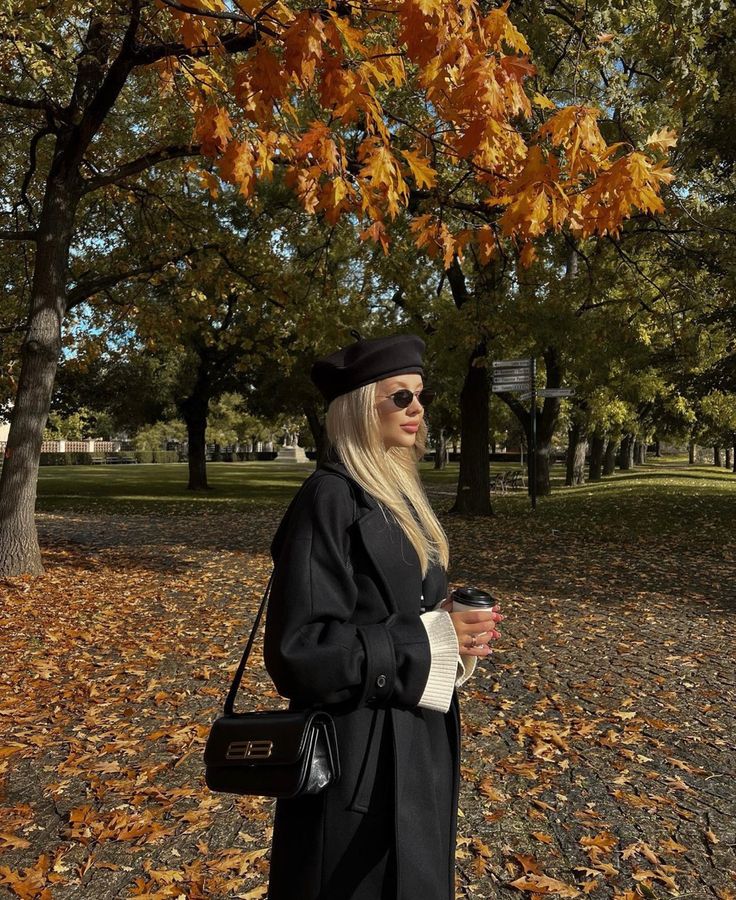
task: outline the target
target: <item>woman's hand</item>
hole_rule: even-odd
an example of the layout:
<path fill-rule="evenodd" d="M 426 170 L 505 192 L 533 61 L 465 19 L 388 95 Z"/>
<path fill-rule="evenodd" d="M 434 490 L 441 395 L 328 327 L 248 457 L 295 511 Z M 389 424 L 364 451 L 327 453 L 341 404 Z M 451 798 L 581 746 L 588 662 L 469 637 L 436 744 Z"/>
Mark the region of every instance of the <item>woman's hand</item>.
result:
<path fill-rule="evenodd" d="M 479 657 L 487 657 L 491 652 L 490 641 L 500 637 L 500 633 L 494 626 L 505 618 L 500 612 L 500 606 L 496 605 L 489 611 L 467 611 L 451 612 L 453 602 L 449 598 L 442 602 L 440 608 L 448 611 L 457 635 L 461 655 L 471 655 Z"/>

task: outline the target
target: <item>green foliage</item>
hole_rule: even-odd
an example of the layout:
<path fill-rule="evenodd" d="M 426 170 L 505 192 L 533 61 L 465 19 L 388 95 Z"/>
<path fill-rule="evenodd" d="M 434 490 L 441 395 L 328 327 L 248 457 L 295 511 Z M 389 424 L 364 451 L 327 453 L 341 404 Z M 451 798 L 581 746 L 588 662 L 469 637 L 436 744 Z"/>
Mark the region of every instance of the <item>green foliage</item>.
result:
<path fill-rule="evenodd" d="M 272 441 L 276 442 L 279 436 L 287 427 L 287 421 L 269 421 L 253 415 L 248 410 L 247 404 L 243 396 L 235 393 L 226 393 L 211 404 L 206 435 L 207 442 L 225 446 L 235 446 L 236 444 Z M 287 430 L 297 431 L 304 427 L 300 420 L 299 427 L 292 427 Z M 288 424 L 297 425 L 296 421 Z"/>
<path fill-rule="evenodd" d="M 700 442 L 724 446 L 736 446 L 736 396 L 719 391 L 713 391 L 700 400 L 699 438 Z"/>
<path fill-rule="evenodd" d="M 46 466 L 91 465 L 93 454 L 89 452 L 42 452 L 40 455 L 40 466 Z"/>
<path fill-rule="evenodd" d="M 165 450 L 167 442 L 172 441 L 185 442 L 187 438 L 186 426 L 182 421 L 173 419 L 165 422 L 158 422 L 138 431 L 134 438 L 134 445 L 136 452 L 146 452 L 151 453 Z M 141 462 L 154 462 L 153 456 L 150 458 L 140 459 Z"/>
<path fill-rule="evenodd" d="M 78 441 L 98 438 L 105 440 L 111 439 L 114 431 L 112 417 L 107 413 L 82 407 L 76 411 L 70 413 L 66 416 L 53 412 L 49 414 L 47 427 L 44 433 L 44 440 L 67 440 Z"/>
<path fill-rule="evenodd" d="M 137 463 L 174 463 L 179 461 L 179 455 L 177 451 L 170 451 L 159 449 L 150 450 L 147 449 L 143 450 L 135 450 L 134 457 Z"/>

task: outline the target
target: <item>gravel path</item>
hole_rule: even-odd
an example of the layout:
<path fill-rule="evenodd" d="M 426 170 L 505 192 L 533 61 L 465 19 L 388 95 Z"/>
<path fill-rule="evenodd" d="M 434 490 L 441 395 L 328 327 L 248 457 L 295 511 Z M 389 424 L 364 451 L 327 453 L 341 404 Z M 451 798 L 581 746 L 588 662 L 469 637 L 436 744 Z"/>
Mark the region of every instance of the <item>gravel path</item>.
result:
<path fill-rule="evenodd" d="M 458 849 L 458 897 L 495 898 L 558 896 L 634 900 L 639 897 L 736 898 L 736 674 L 736 562 L 733 550 L 655 536 L 630 542 L 496 519 L 472 523 L 444 515 L 453 550 L 451 582 L 483 585 L 499 596 L 506 618 L 495 653 L 463 689 L 463 778 Z M 202 781 L 201 752 L 210 722 L 217 713 L 269 572 L 267 548 L 281 512 L 274 508 L 221 508 L 205 514 L 153 515 L 42 514 L 38 517 L 47 569 L 41 579 L 13 579 L 0 585 L 4 601 L 0 635 L 5 649 L 0 720 L 0 898 L 252 898 L 265 896 L 271 803 L 208 793 Z M 279 703 L 259 665 L 246 678 L 241 703 Z"/>

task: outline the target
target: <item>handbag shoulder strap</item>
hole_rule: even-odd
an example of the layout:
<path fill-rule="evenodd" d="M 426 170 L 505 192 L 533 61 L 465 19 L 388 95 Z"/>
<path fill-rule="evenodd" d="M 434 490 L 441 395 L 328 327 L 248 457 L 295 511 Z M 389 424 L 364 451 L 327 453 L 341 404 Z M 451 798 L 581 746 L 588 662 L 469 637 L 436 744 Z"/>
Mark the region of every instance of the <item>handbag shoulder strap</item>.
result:
<path fill-rule="evenodd" d="M 273 570 L 267 585 L 247 643 L 224 704 L 224 713 L 231 716 L 234 711 L 234 705 L 236 697 L 242 678 L 262 617 L 269 596 L 274 574 Z M 355 487 L 351 478 L 345 478 L 349 486 L 353 503 L 354 515 L 357 515 L 357 503 L 355 493 Z"/>
<path fill-rule="evenodd" d="M 273 579 L 273 571 L 272 571 L 257 614 L 246 646 L 229 690 L 224 706 L 224 711 L 226 715 L 232 715 L 234 710 L 234 703 L 247 662 L 267 601 Z"/>

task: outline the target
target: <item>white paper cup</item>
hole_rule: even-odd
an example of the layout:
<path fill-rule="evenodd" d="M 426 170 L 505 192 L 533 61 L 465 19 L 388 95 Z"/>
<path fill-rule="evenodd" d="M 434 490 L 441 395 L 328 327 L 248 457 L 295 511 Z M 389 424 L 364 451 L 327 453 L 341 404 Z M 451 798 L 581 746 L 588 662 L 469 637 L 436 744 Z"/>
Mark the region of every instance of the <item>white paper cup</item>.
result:
<path fill-rule="evenodd" d="M 491 612 L 493 608 L 498 602 L 493 596 L 486 592 L 475 587 L 466 587 L 454 590 L 451 595 L 453 612 L 464 611 L 472 611 Z"/>

